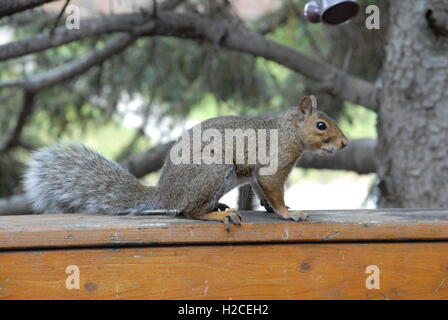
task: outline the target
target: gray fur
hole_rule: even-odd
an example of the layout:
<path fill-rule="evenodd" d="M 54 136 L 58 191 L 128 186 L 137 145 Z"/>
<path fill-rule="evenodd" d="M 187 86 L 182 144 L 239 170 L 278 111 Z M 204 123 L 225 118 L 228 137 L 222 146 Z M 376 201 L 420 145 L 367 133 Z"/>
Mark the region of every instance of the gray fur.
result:
<path fill-rule="evenodd" d="M 45 148 L 33 153 L 33 161 L 29 164 L 24 177 L 24 185 L 27 197 L 31 201 L 36 212 L 58 213 L 104 213 L 108 214 L 131 213 L 136 209 L 153 209 L 157 200 L 154 196 L 151 187 L 146 187 L 140 184 L 137 179 L 130 174 L 118 164 L 81 145 L 67 144 L 63 144 Z"/>

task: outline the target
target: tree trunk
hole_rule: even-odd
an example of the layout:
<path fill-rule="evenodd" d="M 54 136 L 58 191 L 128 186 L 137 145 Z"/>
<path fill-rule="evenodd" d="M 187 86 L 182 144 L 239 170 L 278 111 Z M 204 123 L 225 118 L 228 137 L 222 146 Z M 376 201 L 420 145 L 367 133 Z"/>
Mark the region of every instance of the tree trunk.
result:
<path fill-rule="evenodd" d="M 244 185 L 238 188 L 238 209 L 241 210 L 253 210 L 255 206 L 254 204 L 256 198 L 254 193 L 250 185 Z"/>
<path fill-rule="evenodd" d="M 448 54 L 448 2 L 444 0 L 401 0 L 390 2 L 389 21 L 389 37 L 386 53 L 384 76 L 383 102 L 379 112 L 378 127 L 378 172 L 380 179 L 380 195 L 379 206 L 384 207 L 448 207 Z"/>

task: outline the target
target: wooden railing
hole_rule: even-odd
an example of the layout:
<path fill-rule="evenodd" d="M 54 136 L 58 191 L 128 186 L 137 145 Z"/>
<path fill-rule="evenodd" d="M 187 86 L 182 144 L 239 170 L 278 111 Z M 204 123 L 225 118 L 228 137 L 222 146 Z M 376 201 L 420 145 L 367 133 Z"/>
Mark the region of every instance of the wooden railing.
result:
<path fill-rule="evenodd" d="M 0 299 L 136 299 L 388 299 L 448 299 L 448 210 L 423 210 L 385 210 L 311 211 L 306 222 L 287 222 L 265 212 L 243 212 L 243 226 L 234 226 L 227 233 L 222 224 L 162 216 L 143 217 L 87 215 L 79 214 L 56 215 L 0 216 Z M 69 280 L 74 284 L 79 278 L 79 289 L 67 284 Z"/>

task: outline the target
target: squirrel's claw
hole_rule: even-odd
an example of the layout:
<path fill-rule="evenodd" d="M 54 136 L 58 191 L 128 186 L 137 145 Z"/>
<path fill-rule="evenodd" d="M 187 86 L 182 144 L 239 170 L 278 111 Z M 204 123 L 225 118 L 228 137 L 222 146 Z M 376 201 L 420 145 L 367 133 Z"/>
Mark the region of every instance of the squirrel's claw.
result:
<path fill-rule="evenodd" d="M 290 215 L 286 217 L 286 219 L 298 222 L 300 221 L 304 221 L 308 218 L 308 214 L 304 213 L 305 212 L 295 211 L 290 211 L 289 214 Z"/>
<path fill-rule="evenodd" d="M 237 210 L 233 209 L 228 209 L 223 212 L 226 212 L 227 214 L 226 218 L 223 220 L 224 224 L 225 230 L 229 232 L 230 230 L 230 225 L 232 224 L 240 226 L 241 224 L 242 218 L 240 214 Z"/>

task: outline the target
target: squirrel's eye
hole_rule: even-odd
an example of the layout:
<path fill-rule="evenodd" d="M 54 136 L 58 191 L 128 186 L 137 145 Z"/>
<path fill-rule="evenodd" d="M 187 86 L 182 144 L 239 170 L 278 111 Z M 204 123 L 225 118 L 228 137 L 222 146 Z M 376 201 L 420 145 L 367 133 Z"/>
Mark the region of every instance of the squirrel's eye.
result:
<path fill-rule="evenodd" d="M 316 129 L 322 130 L 326 130 L 327 128 L 327 127 L 326 123 L 322 122 L 317 122 L 316 127 L 318 128 Z"/>

